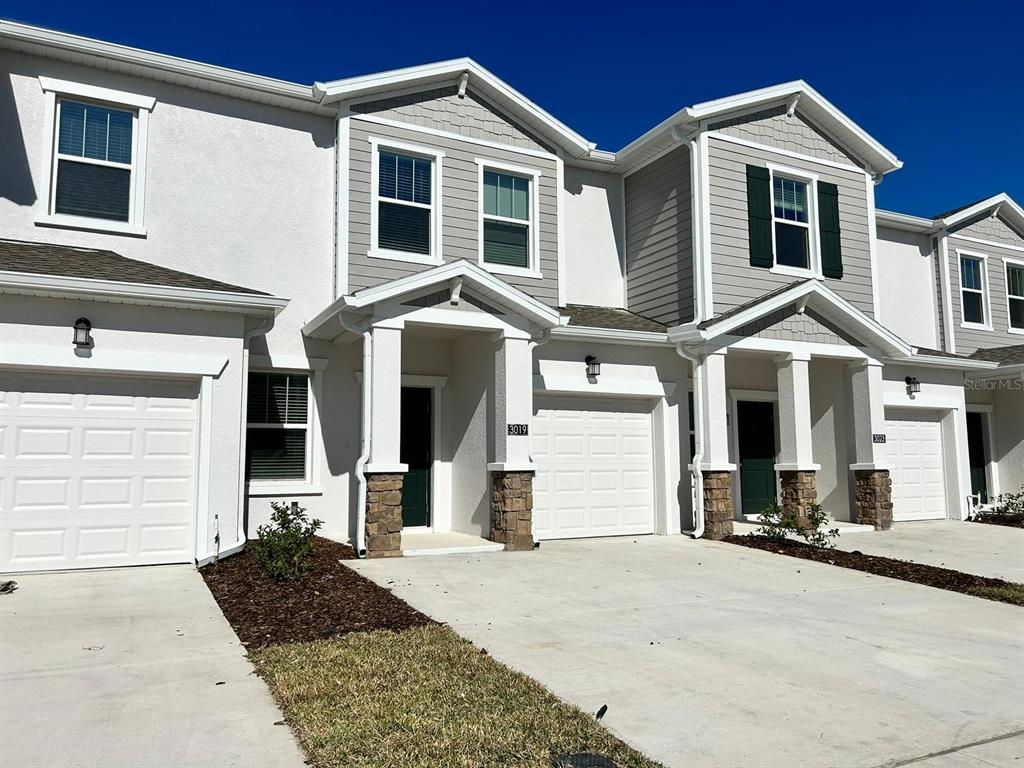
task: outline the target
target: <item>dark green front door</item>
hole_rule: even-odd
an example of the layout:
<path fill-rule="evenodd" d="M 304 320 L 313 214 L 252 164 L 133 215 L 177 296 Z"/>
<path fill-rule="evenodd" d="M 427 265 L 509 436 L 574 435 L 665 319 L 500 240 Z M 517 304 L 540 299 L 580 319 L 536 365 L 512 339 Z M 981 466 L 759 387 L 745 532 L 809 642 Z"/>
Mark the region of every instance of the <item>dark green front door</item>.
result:
<path fill-rule="evenodd" d="M 768 506 L 777 502 L 776 488 L 774 406 L 773 402 L 751 401 L 738 401 L 737 406 L 737 421 L 740 485 L 743 515 L 759 514 Z"/>
<path fill-rule="evenodd" d="M 966 413 L 969 461 L 971 483 L 971 493 L 979 496 L 982 503 L 988 503 L 987 472 L 987 465 L 982 414 L 975 412 Z"/>
<path fill-rule="evenodd" d="M 430 498 L 431 470 L 433 461 L 432 450 L 432 390 L 425 388 L 403 387 L 401 393 L 401 432 L 400 461 L 408 466 L 408 471 L 404 476 L 402 496 L 403 526 L 409 527 L 430 525 Z"/>

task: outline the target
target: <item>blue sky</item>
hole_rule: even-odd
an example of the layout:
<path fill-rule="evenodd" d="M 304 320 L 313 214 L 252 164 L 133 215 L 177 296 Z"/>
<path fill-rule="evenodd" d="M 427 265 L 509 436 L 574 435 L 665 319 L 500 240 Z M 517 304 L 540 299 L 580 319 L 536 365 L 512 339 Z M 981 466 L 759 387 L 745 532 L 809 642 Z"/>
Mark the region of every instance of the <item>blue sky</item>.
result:
<path fill-rule="evenodd" d="M 616 150 L 682 106 L 802 77 L 902 159 L 906 167 L 888 176 L 877 192 L 878 206 L 926 216 L 1004 190 L 1024 204 L 1024 56 L 1021 49 L 1024 7 L 1018 0 L 983 3 L 941 2 L 746 3 L 719 0 L 709 3 L 586 2 L 448 3 L 354 3 L 266 2 L 145 3 L 110 0 L 101 6 L 52 0 L 1 0 L 2 17 L 304 83 L 469 55 L 602 148 Z"/>

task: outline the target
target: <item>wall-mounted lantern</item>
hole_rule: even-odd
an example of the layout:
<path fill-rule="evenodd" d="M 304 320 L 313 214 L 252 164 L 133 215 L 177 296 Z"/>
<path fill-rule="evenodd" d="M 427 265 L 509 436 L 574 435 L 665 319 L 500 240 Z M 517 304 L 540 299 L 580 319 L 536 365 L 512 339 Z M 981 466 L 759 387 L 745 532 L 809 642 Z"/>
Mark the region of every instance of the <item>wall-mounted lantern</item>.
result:
<path fill-rule="evenodd" d="M 916 378 L 907 376 L 905 380 L 908 395 L 911 396 L 921 391 L 920 381 Z"/>
<path fill-rule="evenodd" d="M 74 325 L 74 338 L 73 343 L 76 348 L 87 348 L 91 346 L 93 342 L 90 335 L 91 327 L 91 322 L 86 318 L 82 317 L 77 320 Z"/>
<path fill-rule="evenodd" d="M 596 379 L 600 374 L 600 362 L 595 356 L 586 356 L 585 361 L 587 368 L 587 378 Z"/>

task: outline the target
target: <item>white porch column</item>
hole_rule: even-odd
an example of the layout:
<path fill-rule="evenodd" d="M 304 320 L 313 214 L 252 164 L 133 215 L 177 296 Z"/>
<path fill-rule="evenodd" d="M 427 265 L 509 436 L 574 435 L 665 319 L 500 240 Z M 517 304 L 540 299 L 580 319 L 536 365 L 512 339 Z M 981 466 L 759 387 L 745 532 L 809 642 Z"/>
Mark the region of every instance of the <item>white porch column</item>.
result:
<path fill-rule="evenodd" d="M 370 437 L 371 441 L 370 459 L 365 469 L 368 473 L 405 473 L 409 468 L 400 462 L 401 408 L 401 348 L 402 326 L 398 324 L 374 325 L 372 330 L 371 395 Z"/>
<path fill-rule="evenodd" d="M 532 414 L 532 356 L 528 334 L 516 335 L 507 331 L 499 341 L 494 360 L 494 409 L 493 462 L 488 465 L 488 470 L 517 472 L 537 470 L 530 456 L 530 437 L 527 433 Z"/>
<path fill-rule="evenodd" d="M 850 467 L 855 470 L 866 470 L 887 469 L 885 443 L 876 443 L 873 435 L 884 435 L 885 428 L 883 381 L 882 364 L 874 361 L 859 361 L 850 365 L 851 395 L 853 420 L 854 464 Z"/>
<path fill-rule="evenodd" d="M 777 472 L 802 472 L 817 471 L 821 466 L 813 462 L 809 374 L 810 355 L 805 353 L 791 353 L 777 360 L 777 379 L 779 398 L 779 423 L 780 447 L 779 462 L 774 466 Z"/>
<path fill-rule="evenodd" d="M 726 352 L 715 352 L 707 355 L 694 371 L 694 377 L 700 377 L 700 387 L 695 387 L 695 391 L 700 390 L 701 402 L 697 411 L 703 423 L 703 457 L 700 469 L 707 471 L 730 471 L 735 469 L 735 465 L 729 462 L 729 438 L 727 394 L 725 365 L 726 359 Z"/>

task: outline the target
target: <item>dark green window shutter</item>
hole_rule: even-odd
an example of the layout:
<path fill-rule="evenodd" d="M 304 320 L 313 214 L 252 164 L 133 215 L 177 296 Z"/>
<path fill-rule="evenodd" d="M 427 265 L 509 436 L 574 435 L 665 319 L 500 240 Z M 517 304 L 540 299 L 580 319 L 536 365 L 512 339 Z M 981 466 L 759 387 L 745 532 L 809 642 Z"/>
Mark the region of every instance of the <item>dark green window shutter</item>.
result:
<path fill-rule="evenodd" d="M 774 260 L 772 245 L 772 222 L 770 176 L 767 168 L 747 164 L 746 169 L 750 266 L 762 268 L 772 268 Z"/>
<path fill-rule="evenodd" d="M 841 236 L 839 214 L 838 189 L 835 184 L 819 181 L 817 185 L 819 213 L 819 229 L 821 248 L 821 260 L 823 275 L 828 278 L 842 279 L 843 275 L 843 267 L 841 249 Z"/>

